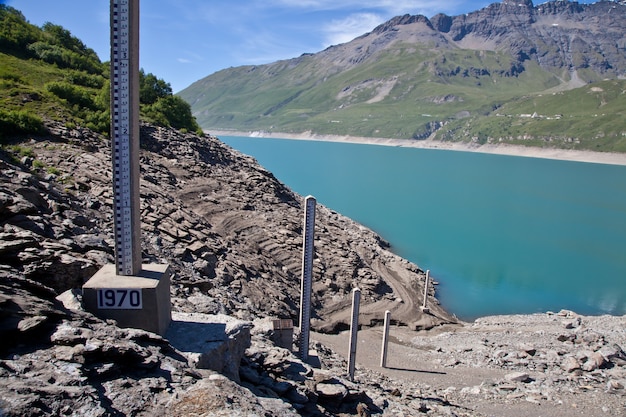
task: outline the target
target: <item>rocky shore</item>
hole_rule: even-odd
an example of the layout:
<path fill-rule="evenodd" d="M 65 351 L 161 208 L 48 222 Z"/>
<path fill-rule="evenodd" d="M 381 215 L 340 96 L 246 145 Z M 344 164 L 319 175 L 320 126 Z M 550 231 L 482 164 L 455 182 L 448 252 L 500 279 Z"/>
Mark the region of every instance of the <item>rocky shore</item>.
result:
<path fill-rule="evenodd" d="M 218 130 L 211 130 L 213 134 L 225 136 L 261 137 L 283 139 L 306 140 L 351 143 L 401 147 L 406 147 L 482 153 L 515 156 L 593 163 L 616 165 L 626 165 L 626 153 L 597 152 L 582 150 L 574 150 L 554 148 L 545 148 L 506 144 L 485 144 L 458 142 L 447 142 L 435 140 L 431 137 L 423 140 L 382 138 L 349 136 L 325 135 L 316 134 L 312 132 L 294 133 L 271 132 L 257 131 L 249 132 Z"/>
<path fill-rule="evenodd" d="M 149 416 L 290 416 L 372 415 L 395 416 L 431 415 L 462 416 L 569 415 L 604 416 L 626 415 L 624 317 L 581 317 L 572 312 L 479 319 L 474 323 L 461 323 L 439 306 L 434 288 L 429 288 L 429 312 L 424 314 L 414 300 L 422 300 L 425 273 L 417 266 L 389 252 L 389 245 L 373 232 L 325 207 L 318 207 L 314 268 L 312 346 L 318 354 L 319 368 L 298 360 L 289 348 L 278 346 L 272 319 L 289 319 L 297 324 L 302 236 L 302 197 L 294 194 L 252 159 L 225 146 L 218 139 L 142 125 L 141 177 L 143 262 L 168 263 L 173 271 L 171 292 L 174 320 L 166 337 L 135 329 L 124 329 L 81 310 L 81 287 L 100 267 L 113 261 L 111 173 L 109 141 L 89 131 L 49 122 L 49 135 L 15 143 L 9 150 L 0 153 L 0 416 Z M 362 292 L 359 344 L 355 380 L 349 381 L 345 356 L 351 289 L 358 286 Z M 385 309 L 393 316 L 390 368 L 379 368 L 380 325 Z M 216 340 L 206 333 L 219 323 L 224 335 Z M 181 342 L 181 335 L 197 336 L 196 345 Z"/>

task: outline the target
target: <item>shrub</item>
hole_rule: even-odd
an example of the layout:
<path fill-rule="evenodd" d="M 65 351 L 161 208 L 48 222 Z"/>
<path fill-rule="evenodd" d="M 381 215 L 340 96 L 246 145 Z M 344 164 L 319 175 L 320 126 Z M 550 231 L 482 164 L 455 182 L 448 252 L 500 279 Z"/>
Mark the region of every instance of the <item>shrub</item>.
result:
<path fill-rule="evenodd" d="M 89 73 L 98 74 L 102 73 L 102 64 L 98 61 L 94 61 L 92 58 L 70 50 L 59 45 L 54 45 L 43 41 L 31 43 L 27 49 L 38 58 L 48 63 L 54 64 L 61 68 L 71 68 L 85 71 Z"/>
<path fill-rule="evenodd" d="M 38 30 L 35 26 L 28 23 L 22 13 L 12 7 L 0 4 L 0 50 L 21 52 L 25 49 L 27 45 L 38 40 L 39 38 Z"/>
<path fill-rule="evenodd" d="M 166 126 L 170 126 L 177 129 L 181 129 L 185 128 L 189 131 L 196 131 L 199 127 L 195 119 L 192 114 L 189 104 L 181 98 L 177 96 L 170 96 L 157 100 L 154 104 L 144 107 L 144 111 L 145 115 L 156 123 Z"/>
<path fill-rule="evenodd" d="M 154 74 L 150 73 L 146 74 L 142 68 L 139 74 L 140 84 L 139 88 L 140 94 L 140 103 L 148 105 L 156 103 L 159 99 L 168 97 L 172 95 L 172 90 L 170 84 L 161 79 L 157 78 Z"/>
<path fill-rule="evenodd" d="M 61 171 L 58 168 L 54 167 L 47 167 L 46 170 L 47 173 L 52 174 L 57 176 L 61 175 Z"/>
<path fill-rule="evenodd" d="M 58 82 L 51 82 L 46 84 L 45 87 L 48 91 L 54 94 L 58 97 L 67 100 L 68 103 L 91 109 L 97 109 L 97 107 L 90 92 L 84 88 L 79 86 L 75 86 L 69 83 L 62 81 Z"/>
<path fill-rule="evenodd" d="M 2 140 L 9 136 L 16 135 L 35 134 L 43 133 L 45 130 L 41 118 L 26 111 L 18 110 L 10 110 L 8 111 L 0 109 L 0 140 Z"/>
<path fill-rule="evenodd" d="M 65 76 L 65 80 L 71 84 L 78 85 L 91 88 L 100 89 L 105 85 L 105 80 L 103 76 L 94 74 L 90 74 L 84 71 L 70 70 Z"/>
<path fill-rule="evenodd" d="M 8 147 L 9 150 L 14 153 L 19 155 L 20 156 L 25 156 L 33 158 L 35 158 L 35 154 L 32 148 L 18 145 L 13 145 Z"/>

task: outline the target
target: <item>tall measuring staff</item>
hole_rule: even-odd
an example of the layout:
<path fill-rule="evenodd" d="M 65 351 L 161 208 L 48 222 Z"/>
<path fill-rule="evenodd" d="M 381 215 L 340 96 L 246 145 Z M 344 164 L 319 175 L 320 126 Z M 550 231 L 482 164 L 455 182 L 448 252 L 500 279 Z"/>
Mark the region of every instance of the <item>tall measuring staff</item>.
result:
<path fill-rule="evenodd" d="M 139 0 L 111 0 L 111 123 L 114 208 L 115 264 L 105 265 L 83 285 L 83 304 L 86 310 L 104 319 L 114 319 L 120 327 L 138 328 L 165 335 L 171 321 L 170 279 L 171 272 L 167 264 L 142 264 L 141 249 L 139 142 Z"/>
<path fill-rule="evenodd" d="M 316 199 L 312 196 L 306 196 L 305 201 L 304 228 L 304 234 L 302 258 L 301 292 L 300 309 L 300 339 L 299 352 L 300 358 L 304 361 L 308 361 L 309 351 L 310 321 L 311 315 L 312 277 L 313 260 L 314 256 L 314 237 L 315 221 Z"/>
<path fill-rule="evenodd" d="M 115 254 L 117 275 L 135 276 L 141 269 L 141 250 L 139 172 L 139 0 L 111 0 L 111 119 L 114 207 Z"/>

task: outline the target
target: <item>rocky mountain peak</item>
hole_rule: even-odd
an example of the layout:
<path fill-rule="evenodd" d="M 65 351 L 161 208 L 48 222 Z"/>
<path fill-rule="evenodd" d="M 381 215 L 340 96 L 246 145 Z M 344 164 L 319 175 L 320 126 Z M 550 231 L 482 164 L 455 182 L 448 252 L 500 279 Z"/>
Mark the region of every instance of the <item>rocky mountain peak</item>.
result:
<path fill-rule="evenodd" d="M 414 15 L 407 14 L 395 17 L 388 21 L 376 27 L 371 33 L 380 34 L 388 31 L 393 30 L 398 26 L 406 25 L 410 25 L 416 23 L 423 23 L 430 29 L 434 29 L 431 23 L 427 17 L 422 15 Z"/>
<path fill-rule="evenodd" d="M 578 69 L 589 68 L 598 73 L 615 77 L 622 75 L 626 64 L 626 54 L 622 53 L 626 46 L 623 39 L 623 29 L 626 25 L 626 1 L 605 1 L 587 5 L 569 1 L 559 0 L 551 1 L 535 6 L 531 0 L 504 0 L 471 13 L 455 16 L 438 14 L 429 19 L 422 15 L 404 15 L 395 17 L 377 27 L 371 32 L 344 46 L 339 46 L 345 62 L 360 63 L 392 43 L 401 40 L 405 42 L 433 42 L 440 46 L 450 44 L 463 49 L 480 50 L 508 51 L 515 60 L 521 63 L 527 60 L 534 60 L 547 71 L 573 71 Z M 352 60 L 345 52 L 357 44 L 356 53 L 360 55 Z M 362 51 L 367 51 L 367 55 L 362 57 Z"/>
<path fill-rule="evenodd" d="M 532 0 L 502 0 L 501 4 L 506 6 L 515 7 L 520 7 L 533 8 L 534 6 Z"/>

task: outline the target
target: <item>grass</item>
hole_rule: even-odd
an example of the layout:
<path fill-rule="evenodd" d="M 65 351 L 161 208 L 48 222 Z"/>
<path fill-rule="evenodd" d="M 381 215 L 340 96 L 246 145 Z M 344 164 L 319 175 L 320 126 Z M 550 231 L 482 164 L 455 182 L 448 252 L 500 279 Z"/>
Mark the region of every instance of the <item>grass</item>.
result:
<path fill-rule="evenodd" d="M 333 62 L 323 62 L 312 56 L 300 57 L 297 63 L 287 61 L 256 67 L 240 67 L 222 71 L 198 82 L 179 94 L 191 104 L 200 125 L 207 129 L 258 130 L 291 133 L 310 131 L 323 134 L 400 138 L 408 139 L 428 135 L 434 126 L 444 125 L 437 137 L 441 140 L 518 143 L 527 145 L 623 152 L 626 146 L 623 142 L 626 129 L 624 81 L 600 81 L 576 90 L 559 93 L 546 93 L 559 85 L 563 75 L 545 71 L 532 61 L 525 61 L 523 70 L 505 53 L 451 49 L 436 49 L 425 46 L 396 44 L 360 65 L 341 71 L 333 69 Z M 384 86 L 394 85 L 384 98 L 376 102 L 369 102 Z M 522 119 L 519 115 L 536 113 L 543 117 Z M 592 80 L 598 76 L 584 73 L 584 78 Z"/>
<path fill-rule="evenodd" d="M 67 100 L 51 92 L 46 86 L 55 83 L 65 82 L 66 77 L 70 72 L 38 60 L 21 58 L 0 52 L 0 104 L 3 109 L 15 109 L 42 118 L 66 122 L 84 126 L 88 124 L 85 119 L 86 113 L 80 105 L 75 105 Z M 101 88 L 78 86 L 74 89 L 80 89 L 90 96 L 96 96 L 101 92 Z M 96 126 L 92 126 L 98 131 L 103 130 Z"/>
<path fill-rule="evenodd" d="M 519 144 L 523 145 L 601 151 L 626 152 L 626 80 L 611 80 L 590 84 L 580 88 L 564 92 L 526 96 L 508 103 L 485 115 L 449 123 L 437 134 L 440 140 L 455 140 Z"/>

